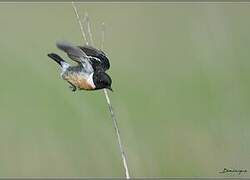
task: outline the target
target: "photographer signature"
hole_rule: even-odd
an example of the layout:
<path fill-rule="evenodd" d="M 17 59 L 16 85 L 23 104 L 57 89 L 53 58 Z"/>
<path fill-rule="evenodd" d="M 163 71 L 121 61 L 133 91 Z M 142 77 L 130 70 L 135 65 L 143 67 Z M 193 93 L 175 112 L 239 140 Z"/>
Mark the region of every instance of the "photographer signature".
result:
<path fill-rule="evenodd" d="M 240 174 L 245 173 L 249 172 L 245 169 L 234 169 L 224 168 L 223 170 L 218 173 L 224 174 L 227 173 L 238 173 L 238 175 L 242 175 Z"/>

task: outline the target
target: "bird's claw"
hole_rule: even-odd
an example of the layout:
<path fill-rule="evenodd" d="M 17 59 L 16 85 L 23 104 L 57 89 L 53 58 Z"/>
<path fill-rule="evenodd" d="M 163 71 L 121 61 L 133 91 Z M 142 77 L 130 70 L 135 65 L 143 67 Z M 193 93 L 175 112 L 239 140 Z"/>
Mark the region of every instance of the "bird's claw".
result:
<path fill-rule="evenodd" d="M 74 86 L 69 86 L 69 88 L 73 91 L 71 92 L 75 92 L 76 91 L 76 87 Z"/>

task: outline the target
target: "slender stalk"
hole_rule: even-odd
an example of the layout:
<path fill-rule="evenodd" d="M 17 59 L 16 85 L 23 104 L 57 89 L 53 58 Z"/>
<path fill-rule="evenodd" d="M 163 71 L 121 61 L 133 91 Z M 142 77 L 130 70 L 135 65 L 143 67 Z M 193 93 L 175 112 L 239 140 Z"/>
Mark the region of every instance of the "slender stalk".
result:
<path fill-rule="evenodd" d="M 88 13 L 85 14 L 86 18 L 87 26 L 87 30 L 90 40 L 90 44 L 93 45 L 94 45 L 93 42 L 93 37 L 91 31 L 90 19 L 89 18 Z"/>
<path fill-rule="evenodd" d="M 120 150 L 123 163 L 123 164 L 125 171 L 125 177 L 128 179 L 130 179 L 129 171 L 128 168 L 127 161 L 124 149 L 122 143 L 119 130 L 118 125 L 115 114 L 114 115 L 114 111 L 108 95 L 107 89 L 105 89 L 103 90 L 105 95 L 106 99 L 109 109 L 115 130 L 118 141 L 119 146 Z"/>
<path fill-rule="evenodd" d="M 123 145 L 122 144 L 120 133 L 118 126 L 117 120 L 111 103 L 107 90 L 108 89 L 103 89 L 103 90 L 107 103 L 111 116 L 113 123 L 114 128 L 116 133 L 117 141 L 118 139 L 119 149 L 121 154 L 123 165 L 125 171 L 125 175 L 126 179 L 130 179 L 130 176 L 127 161 L 126 156 Z M 77 9 L 74 3 L 75 2 L 72 2 L 72 6 L 75 12 L 76 18 L 77 16 L 78 23 L 79 23 L 82 34 L 82 36 L 88 46 L 88 43 L 85 32 L 84 31 L 82 23 L 81 23 Z M 88 21 L 87 25 L 88 27 L 88 31 L 90 38 L 91 44 L 93 45 L 92 33 L 91 32 L 89 19 L 86 21 Z M 101 48 L 103 48 L 104 40 L 104 24 L 102 24 L 103 26 L 102 38 L 101 43 Z"/>
<path fill-rule="evenodd" d="M 103 49 L 104 48 L 105 34 L 105 26 L 104 22 L 100 25 L 102 25 L 101 28 L 101 41 L 100 48 Z"/>
<path fill-rule="evenodd" d="M 80 16 L 79 15 L 76 7 L 73 1 L 72 2 L 72 6 L 74 10 L 75 14 L 79 24 L 82 36 L 87 45 L 88 45 L 88 43 L 86 35 L 84 32 L 83 26 L 81 20 L 80 21 Z"/>

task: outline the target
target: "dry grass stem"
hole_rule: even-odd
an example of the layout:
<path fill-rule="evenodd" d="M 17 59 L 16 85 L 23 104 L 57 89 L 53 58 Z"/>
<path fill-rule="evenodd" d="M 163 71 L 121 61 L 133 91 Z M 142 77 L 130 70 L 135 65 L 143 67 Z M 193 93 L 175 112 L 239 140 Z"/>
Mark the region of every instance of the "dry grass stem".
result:
<path fill-rule="evenodd" d="M 106 100 L 111 116 L 113 123 L 114 128 L 116 133 L 117 141 L 118 139 L 119 148 L 121 155 L 122 160 L 124 169 L 125 171 L 125 175 L 126 179 L 130 179 L 130 176 L 127 161 L 126 156 L 123 145 L 122 144 L 120 133 L 118 126 L 117 120 L 111 103 L 108 93 L 107 89 L 103 89 L 103 90 Z M 84 32 L 83 24 L 82 24 L 76 7 L 74 3 L 75 2 L 72 2 L 72 6 L 75 12 L 82 34 L 82 36 L 84 40 L 87 45 L 89 44 L 87 38 L 86 34 L 88 33 L 88 34 L 90 41 L 90 45 L 94 45 L 91 31 L 90 22 L 88 14 L 85 14 L 83 21 L 83 23 L 87 22 L 87 33 Z M 103 49 L 104 45 L 105 31 L 105 27 L 103 22 L 102 24 L 102 34 L 100 48 Z"/>

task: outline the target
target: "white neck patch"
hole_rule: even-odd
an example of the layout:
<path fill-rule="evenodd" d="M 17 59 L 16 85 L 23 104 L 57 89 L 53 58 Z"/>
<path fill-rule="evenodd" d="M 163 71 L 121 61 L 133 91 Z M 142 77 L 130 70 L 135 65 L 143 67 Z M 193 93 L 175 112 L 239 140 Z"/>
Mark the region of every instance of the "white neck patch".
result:
<path fill-rule="evenodd" d="M 92 73 L 88 76 L 87 81 L 93 88 L 97 88 L 96 87 L 93 81 L 93 76 L 94 72 Z"/>

